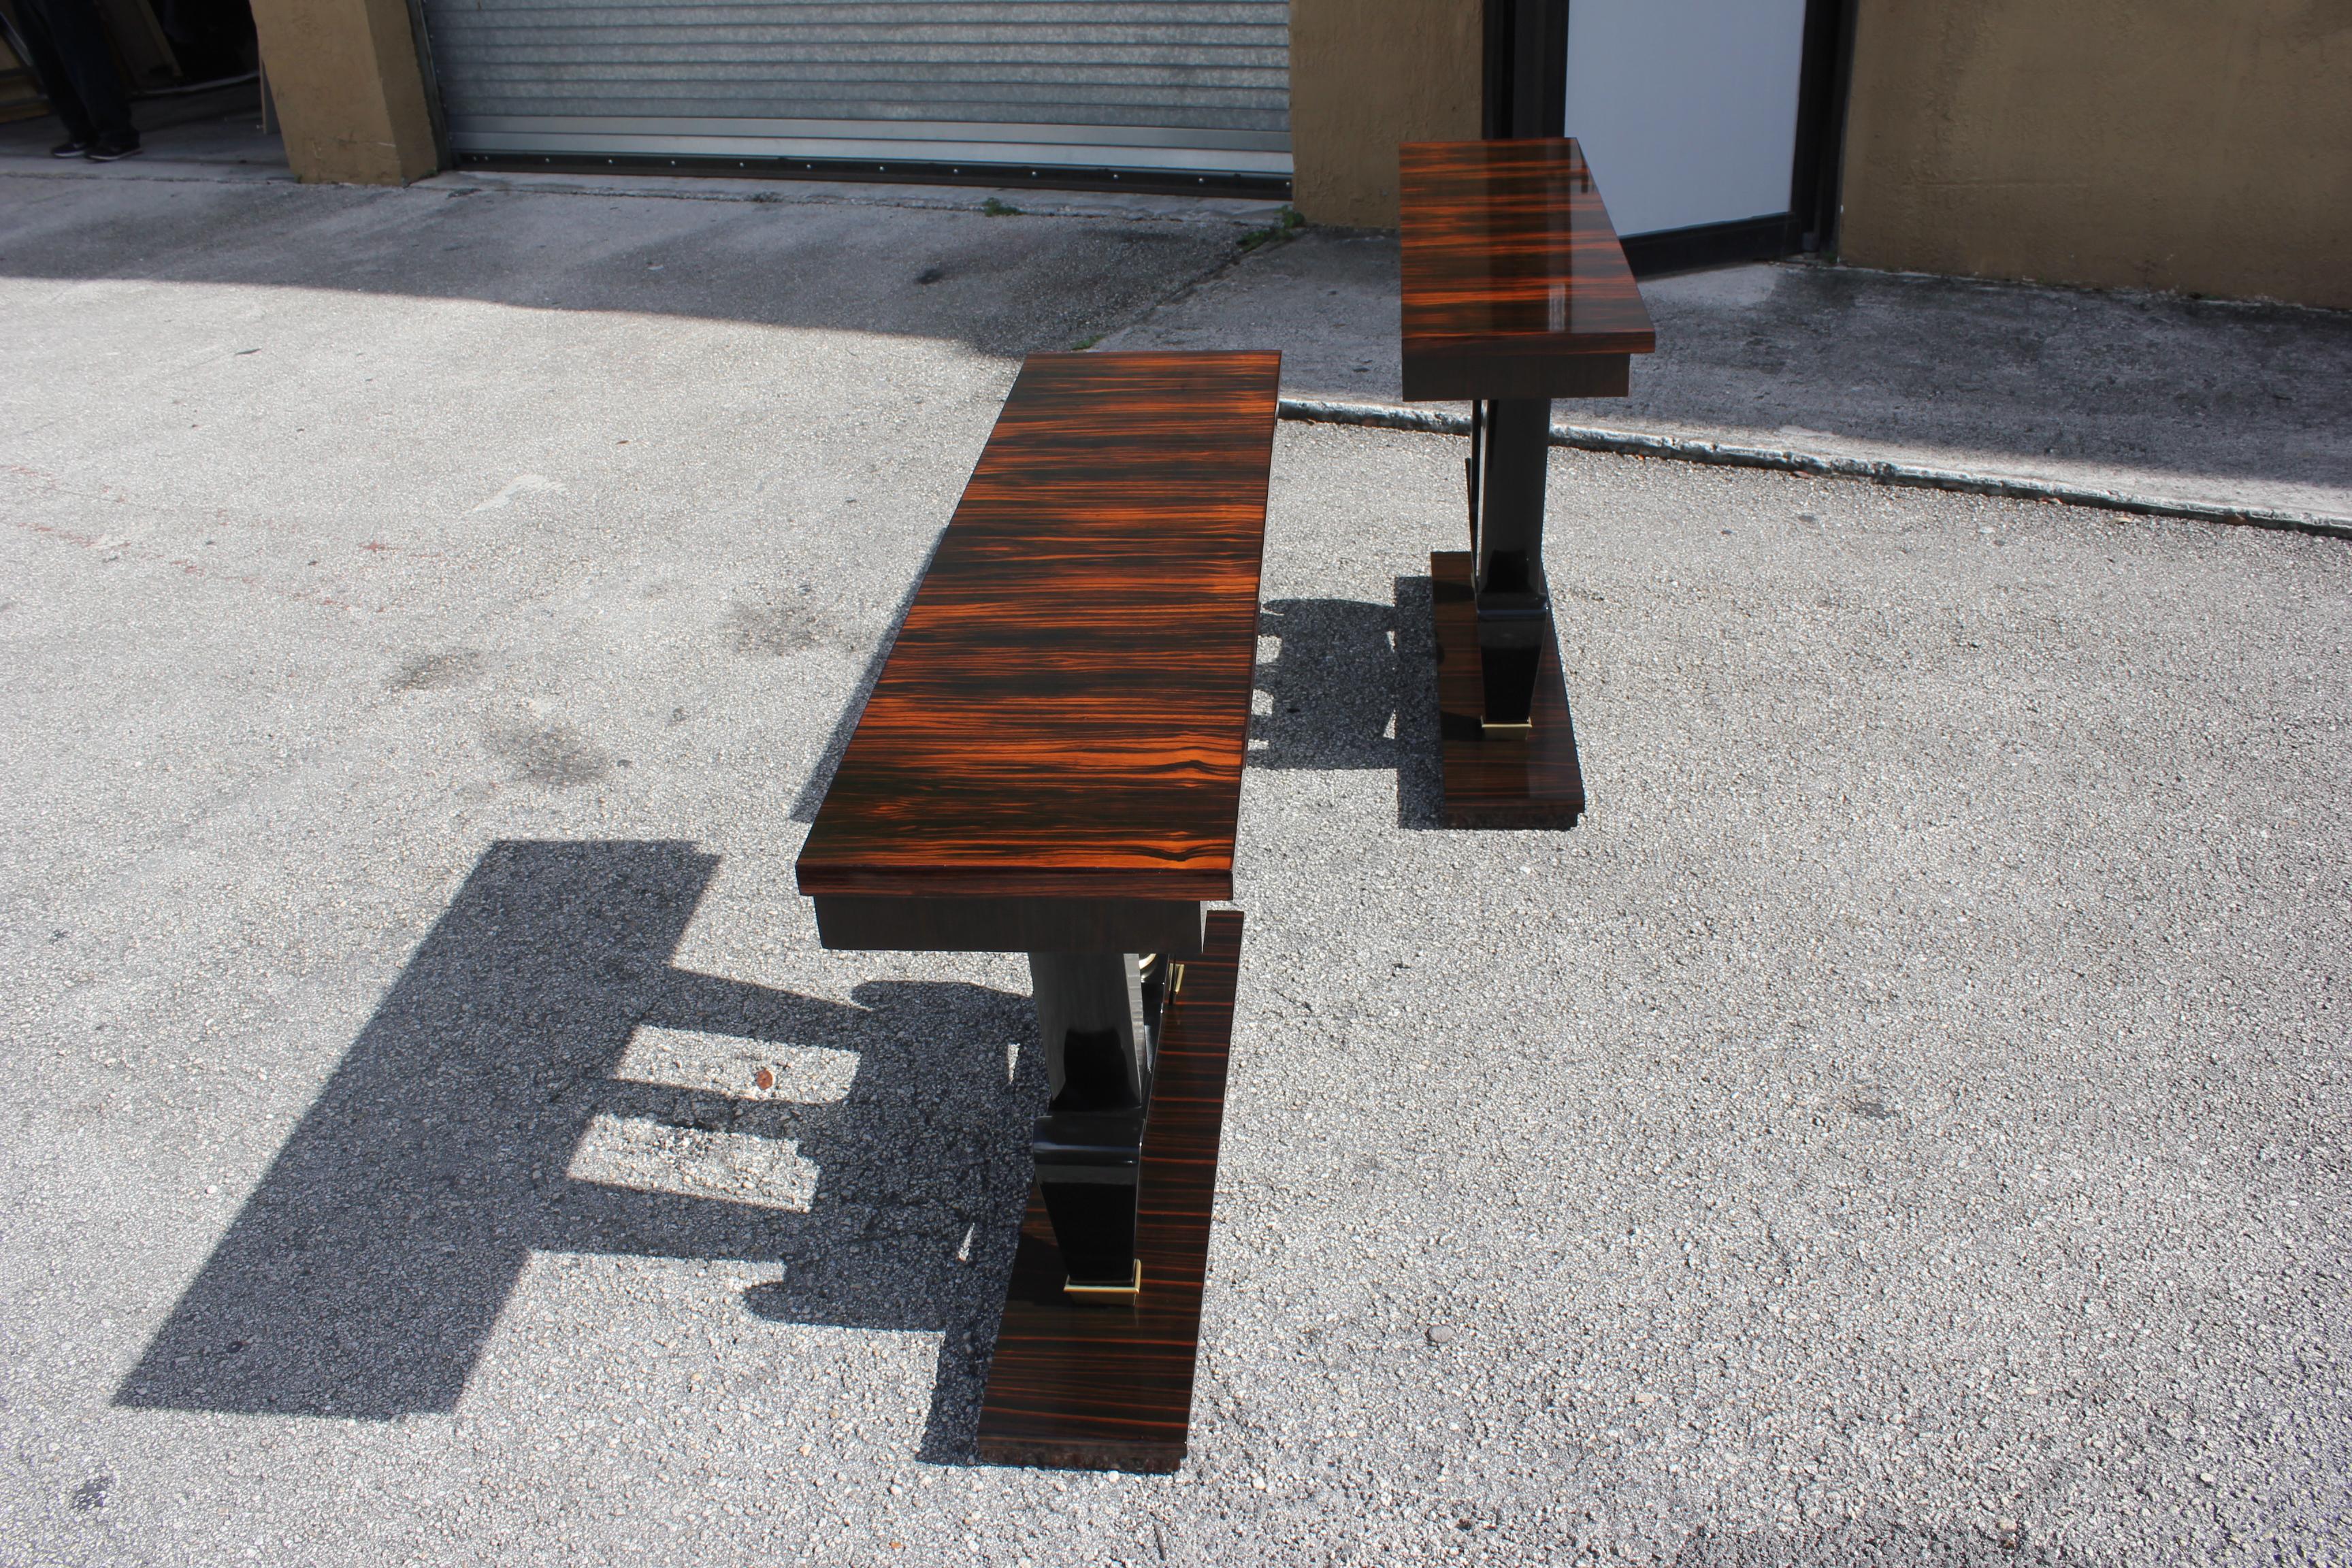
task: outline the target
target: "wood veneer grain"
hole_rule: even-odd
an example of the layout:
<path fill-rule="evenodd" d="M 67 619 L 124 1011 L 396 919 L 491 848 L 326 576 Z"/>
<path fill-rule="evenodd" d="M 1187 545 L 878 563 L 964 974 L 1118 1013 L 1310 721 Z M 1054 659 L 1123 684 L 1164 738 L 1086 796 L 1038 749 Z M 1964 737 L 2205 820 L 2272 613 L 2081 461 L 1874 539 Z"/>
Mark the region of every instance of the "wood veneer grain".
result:
<path fill-rule="evenodd" d="M 1591 358 L 1654 352 L 1655 333 L 1592 176 L 1573 138 L 1407 143 L 1400 148 L 1402 237 L 1402 321 L 1404 395 L 1408 399 L 1622 395 L 1623 365 L 1596 368 Z"/>
<path fill-rule="evenodd" d="M 983 1400 L 977 1447 L 988 1463 L 1171 1472 L 1181 1465 L 1187 1444 L 1243 925 L 1240 911 L 1211 911 L 1202 956 L 1186 962 L 1182 990 L 1163 1016 L 1155 1086 L 1142 1148 L 1138 1247 L 1144 1288 L 1133 1305 L 1077 1305 L 1063 1296 L 1064 1270 L 1042 1201 L 1033 1188 Z"/>
<path fill-rule="evenodd" d="M 1228 899 L 1255 654 L 1258 586 L 1280 362 L 1276 353 L 1036 354 L 1016 380 L 851 739 L 797 864 L 802 893 L 1222 900 Z"/>
<path fill-rule="evenodd" d="M 1445 826 L 1473 828 L 1566 828 L 1573 826 L 1585 809 L 1585 795 L 1554 628 L 1547 618 L 1540 646 L 1530 731 L 1517 734 L 1482 732 L 1480 719 L 1485 700 L 1473 584 L 1475 559 L 1468 552 L 1432 552 L 1433 639 L 1439 661 L 1437 680 L 1442 774 L 1440 820 Z"/>

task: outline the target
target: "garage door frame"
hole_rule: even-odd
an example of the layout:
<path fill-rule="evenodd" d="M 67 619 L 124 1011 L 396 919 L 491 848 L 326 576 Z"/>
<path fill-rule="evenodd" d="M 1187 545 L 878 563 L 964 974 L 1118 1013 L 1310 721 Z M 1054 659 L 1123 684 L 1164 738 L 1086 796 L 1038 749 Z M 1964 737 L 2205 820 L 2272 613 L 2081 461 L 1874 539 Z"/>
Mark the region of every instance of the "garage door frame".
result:
<path fill-rule="evenodd" d="M 709 119 L 667 122 L 625 116 L 476 117 L 452 125 L 437 75 L 425 0 L 406 0 L 440 167 L 455 169 L 687 175 L 1127 191 L 1288 199 L 1293 190 L 1286 132 L 1277 153 L 1264 135 L 1246 132 L 991 122 L 984 126 L 904 120 L 816 121 Z M 1219 171 L 1189 166 L 1181 152 L 1221 149 L 1223 162 L 1248 166 Z"/>

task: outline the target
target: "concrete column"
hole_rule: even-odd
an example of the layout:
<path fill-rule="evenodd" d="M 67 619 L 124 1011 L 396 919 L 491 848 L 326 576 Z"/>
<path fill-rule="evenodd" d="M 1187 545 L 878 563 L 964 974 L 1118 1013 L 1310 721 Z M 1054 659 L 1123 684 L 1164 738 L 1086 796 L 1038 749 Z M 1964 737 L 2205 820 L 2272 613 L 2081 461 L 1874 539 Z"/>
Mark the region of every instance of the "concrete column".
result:
<path fill-rule="evenodd" d="M 251 0 L 260 50 L 291 167 L 305 183 L 403 184 L 435 173 L 438 163 L 415 31 L 405 0 Z"/>
<path fill-rule="evenodd" d="M 1291 128 L 1295 165 L 1294 205 L 1309 221 L 1338 226 L 1394 227 L 1399 222 L 1397 145 L 1404 141 L 1475 139 L 1479 133 L 1482 78 L 1483 0 L 1290 0 Z"/>

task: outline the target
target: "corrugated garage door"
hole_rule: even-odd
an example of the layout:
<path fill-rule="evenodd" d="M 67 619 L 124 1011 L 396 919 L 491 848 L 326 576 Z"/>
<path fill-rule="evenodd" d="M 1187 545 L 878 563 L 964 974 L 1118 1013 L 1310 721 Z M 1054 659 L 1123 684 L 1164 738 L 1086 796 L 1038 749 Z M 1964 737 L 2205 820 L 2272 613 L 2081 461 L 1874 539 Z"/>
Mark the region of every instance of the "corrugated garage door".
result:
<path fill-rule="evenodd" d="M 672 159 L 722 166 L 729 161 L 954 167 L 964 172 L 1129 171 L 1162 178 L 1198 175 L 1287 180 L 1287 0 L 1130 0 L 1111 4 L 1059 0 L 866 0 L 850 4 L 807 0 L 424 0 L 427 33 L 453 151 L 464 161 L 544 157 L 571 163 L 607 157 L 635 165 Z"/>

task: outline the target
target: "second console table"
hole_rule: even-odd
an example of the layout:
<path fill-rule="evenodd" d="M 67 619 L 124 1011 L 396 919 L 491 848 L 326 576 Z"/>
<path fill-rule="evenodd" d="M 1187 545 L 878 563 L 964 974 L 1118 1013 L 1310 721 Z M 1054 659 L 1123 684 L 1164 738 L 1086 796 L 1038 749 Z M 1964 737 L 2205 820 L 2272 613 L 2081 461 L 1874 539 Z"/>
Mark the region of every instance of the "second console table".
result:
<path fill-rule="evenodd" d="M 1432 554 L 1444 780 L 1442 816 L 1448 826 L 1568 827 L 1585 804 L 1541 551 L 1551 400 L 1627 395 L 1630 354 L 1654 351 L 1654 331 L 1582 153 L 1573 138 L 1407 143 L 1402 147 L 1403 396 L 1410 401 L 1470 399 L 1473 408 L 1468 502 L 1472 551 Z"/>

